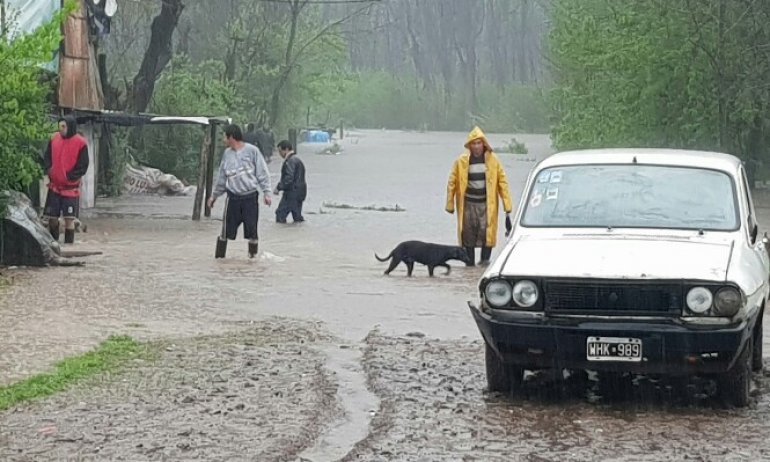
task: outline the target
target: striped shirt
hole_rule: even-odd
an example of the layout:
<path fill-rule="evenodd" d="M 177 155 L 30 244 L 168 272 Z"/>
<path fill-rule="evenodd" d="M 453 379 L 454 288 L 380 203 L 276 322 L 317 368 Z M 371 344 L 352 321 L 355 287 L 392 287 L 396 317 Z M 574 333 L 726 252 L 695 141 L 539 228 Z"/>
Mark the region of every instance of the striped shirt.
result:
<path fill-rule="evenodd" d="M 485 156 L 477 156 L 471 155 L 469 164 L 468 185 L 465 196 L 465 199 L 471 202 L 478 202 L 482 203 L 486 202 L 486 173 Z"/>

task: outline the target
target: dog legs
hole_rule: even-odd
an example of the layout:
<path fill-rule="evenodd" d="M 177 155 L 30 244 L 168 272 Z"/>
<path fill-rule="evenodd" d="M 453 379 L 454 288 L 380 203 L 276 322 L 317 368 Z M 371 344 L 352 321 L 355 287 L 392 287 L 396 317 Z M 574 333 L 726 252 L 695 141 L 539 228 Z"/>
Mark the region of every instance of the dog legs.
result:
<path fill-rule="evenodd" d="M 412 275 L 413 270 L 414 266 L 414 262 L 412 261 L 408 261 L 404 263 L 406 263 L 408 272 L 407 273 L 407 274 L 410 278 Z"/>
<path fill-rule="evenodd" d="M 448 264 L 444 263 L 443 264 L 439 264 L 431 266 L 428 266 L 428 268 L 429 276 L 433 277 L 434 275 L 434 269 L 437 267 L 441 267 L 446 268 L 446 272 L 445 275 L 449 275 L 451 271 L 451 267 Z"/>
<path fill-rule="evenodd" d="M 401 260 L 394 256 L 391 260 L 389 267 L 385 270 L 384 275 L 388 275 L 397 267 L 400 262 L 401 264 Z"/>

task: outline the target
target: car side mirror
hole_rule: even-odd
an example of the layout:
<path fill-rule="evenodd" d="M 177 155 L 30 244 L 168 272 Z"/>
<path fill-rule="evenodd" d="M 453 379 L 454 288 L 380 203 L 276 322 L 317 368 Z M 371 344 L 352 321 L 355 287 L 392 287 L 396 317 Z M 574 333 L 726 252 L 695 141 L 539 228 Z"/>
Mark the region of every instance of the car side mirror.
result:
<path fill-rule="evenodd" d="M 750 231 L 751 242 L 752 244 L 756 244 L 758 236 L 759 229 L 757 224 L 752 224 Z"/>

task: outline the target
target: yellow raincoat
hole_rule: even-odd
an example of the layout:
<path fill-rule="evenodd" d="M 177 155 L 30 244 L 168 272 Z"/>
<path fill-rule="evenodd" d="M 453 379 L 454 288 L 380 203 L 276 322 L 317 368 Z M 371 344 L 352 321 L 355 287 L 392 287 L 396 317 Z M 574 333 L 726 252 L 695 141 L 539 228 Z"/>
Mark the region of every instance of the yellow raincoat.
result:
<path fill-rule="evenodd" d="M 462 236 L 465 195 L 467 188 L 470 157 L 470 143 L 475 140 L 481 139 L 485 147 L 487 224 L 486 229 L 486 247 L 492 247 L 496 245 L 498 221 L 498 210 L 499 198 L 503 201 L 504 211 L 509 214 L 512 210 L 512 203 L 505 171 L 497 156 L 493 153 L 490 144 L 480 128 L 475 127 L 469 134 L 466 140 L 464 152 L 455 160 L 448 180 L 447 191 L 446 211 L 450 213 L 457 212 L 457 223 L 458 241 L 462 246 Z"/>

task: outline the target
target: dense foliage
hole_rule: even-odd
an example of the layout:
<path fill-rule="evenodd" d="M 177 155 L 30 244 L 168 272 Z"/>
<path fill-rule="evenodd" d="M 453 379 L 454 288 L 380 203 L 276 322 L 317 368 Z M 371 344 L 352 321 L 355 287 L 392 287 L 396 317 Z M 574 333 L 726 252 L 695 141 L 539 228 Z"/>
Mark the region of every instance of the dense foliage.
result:
<path fill-rule="evenodd" d="M 52 60 L 60 42 L 60 25 L 63 14 L 59 14 L 51 21 L 30 34 L 10 34 L 0 39 L 0 93 L 2 97 L 0 101 L 0 190 L 24 190 L 40 177 L 42 173 L 39 162 L 41 148 L 54 128 L 48 118 L 51 109 L 49 104 L 52 88 L 42 82 L 43 66 Z"/>
<path fill-rule="evenodd" d="M 632 2 L 615 2 L 611 0 L 555 0 L 552 5 L 552 29 L 550 35 L 550 57 L 555 67 L 555 88 L 552 94 L 557 123 L 553 131 L 554 141 L 558 148 L 631 145 L 657 147 L 679 147 L 718 150 L 741 155 L 752 174 L 767 154 L 770 90 L 766 76 L 770 74 L 769 29 L 770 7 L 766 2 L 734 2 L 726 0 L 706 0 L 699 2 L 684 0 L 643 0 Z"/>

